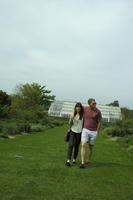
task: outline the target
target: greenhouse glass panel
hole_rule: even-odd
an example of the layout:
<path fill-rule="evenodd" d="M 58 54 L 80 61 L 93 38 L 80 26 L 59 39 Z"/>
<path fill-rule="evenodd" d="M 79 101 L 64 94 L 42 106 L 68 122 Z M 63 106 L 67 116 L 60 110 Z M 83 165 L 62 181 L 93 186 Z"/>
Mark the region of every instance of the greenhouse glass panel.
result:
<path fill-rule="evenodd" d="M 76 104 L 76 102 L 59 101 L 56 101 L 52 103 L 50 107 L 48 112 L 49 116 L 55 116 L 65 118 L 69 118 L 71 111 L 72 113 Z M 101 112 L 102 114 L 103 121 L 109 121 L 107 122 L 112 121 L 122 119 L 121 111 L 120 107 L 116 107 L 103 105 L 98 104 L 97 107 Z M 88 104 L 82 103 L 83 106 L 88 106 Z"/>

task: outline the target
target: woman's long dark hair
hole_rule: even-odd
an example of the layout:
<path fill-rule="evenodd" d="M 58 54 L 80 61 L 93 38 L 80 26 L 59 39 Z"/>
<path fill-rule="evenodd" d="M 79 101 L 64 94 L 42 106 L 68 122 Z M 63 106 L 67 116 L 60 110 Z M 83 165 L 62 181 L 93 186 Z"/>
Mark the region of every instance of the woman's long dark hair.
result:
<path fill-rule="evenodd" d="M 79 102 L 77 103 L 76 104 L 74 110 L 74 117 L 75 117 L 77 113 L 76 108 L 76 107 L 80 107 L 81 109 L 79 113 L 80 119 L 79 117 L 80 121 L 83 117 L 84 111 L 82 104 Z"/>

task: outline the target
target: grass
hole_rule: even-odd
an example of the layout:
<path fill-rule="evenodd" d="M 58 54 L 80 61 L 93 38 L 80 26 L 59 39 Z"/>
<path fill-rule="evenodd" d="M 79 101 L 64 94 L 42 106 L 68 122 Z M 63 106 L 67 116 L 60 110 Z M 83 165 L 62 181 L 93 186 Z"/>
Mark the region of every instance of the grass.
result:
<path fill-rule="evenodd" d="M 129 135 L 127 136 L 118 138 L 118 140 L 117 140 L 120 145 L 128 152 L 133 156 L 133 135 Z"/>
<path fill-rule="evenodd" d="M 0 199 L 5 200 L 68 200 L 66 199 L 75 200 L 133 200 L 133 161 L 127 152 L 122 149 L 118 143 L 110 140 L 101 134 L 98 138 L 95 146 L 91 166 L 81 170 L 77 165 L 69 168 L 64 165 L 66 158 L 67 146 L 68 144 L 64 142 L 64 136 L 67 126 L 51 129 L 45 132 L 23 136 L 19 136 L 14 139 L 0 139 Z M 80 156 L 79 154 L 78 162 L 80 162 Z"/>

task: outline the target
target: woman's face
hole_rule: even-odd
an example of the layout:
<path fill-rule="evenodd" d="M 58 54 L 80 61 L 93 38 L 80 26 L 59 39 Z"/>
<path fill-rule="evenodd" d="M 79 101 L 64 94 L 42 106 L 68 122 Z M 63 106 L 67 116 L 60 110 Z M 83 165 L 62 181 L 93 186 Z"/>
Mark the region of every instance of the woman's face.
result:
<path fill-rule="evenodd" d="M 81 111 L 81 107 L 76 107 L 77 114 L 78 113 Z"/>

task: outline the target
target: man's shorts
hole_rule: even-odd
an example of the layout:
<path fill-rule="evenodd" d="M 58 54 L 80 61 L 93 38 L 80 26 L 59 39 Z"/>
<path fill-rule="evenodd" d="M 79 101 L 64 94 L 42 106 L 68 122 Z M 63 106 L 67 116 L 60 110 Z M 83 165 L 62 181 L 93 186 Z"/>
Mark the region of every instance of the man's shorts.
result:
<path fill-rule="evenodd" d="M 97 135 L 97 131 L 92 131 L 85 128 L 83 128 L 81 138 L 81 142 L 86 142 L 93 145 L 95 144 L 95 142 Z"/>

